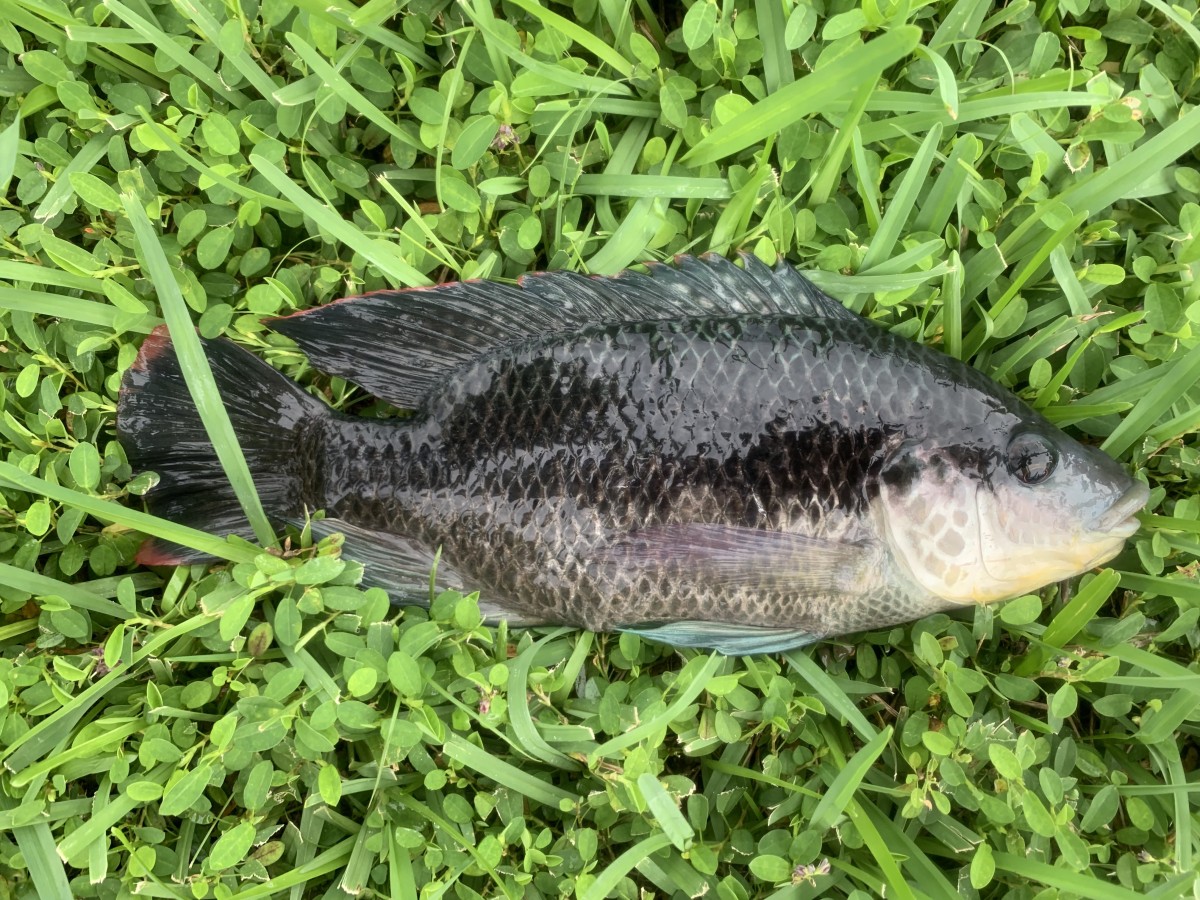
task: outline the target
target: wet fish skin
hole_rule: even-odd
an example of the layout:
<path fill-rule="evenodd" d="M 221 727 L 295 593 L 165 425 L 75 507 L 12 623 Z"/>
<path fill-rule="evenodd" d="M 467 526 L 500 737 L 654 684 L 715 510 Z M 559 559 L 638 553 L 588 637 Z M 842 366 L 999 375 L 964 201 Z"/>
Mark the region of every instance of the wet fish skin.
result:
<path fill-rule="evenodd" d="M 882 616 L 903 619 L 923 614 L 902 592 L 889 596 L 887 579 L 851 574 L 854 597 L 810 590 L 800 599 L 788 582 L 773 588 L 774 572 L 739 573 L 748 585 L 701 585 L 688 578 L 689 563 L 623 566 L 639 557 L 631 533 L 676 529 L 677 541 L 688 541 L 687 526 L 700 522 L 795 534 L 841 545 L 861 545 L 861 563 L 872 560 L 868 507 L 882 449 L 897 438 L 923 384 L 900 367 L 892 389 L 876 381 L 855 398 L 839 392 L 839 382 L 859 379 L 872 362 L 885 366 L 912 346 L 883 331 L 815 319 L 741 319 L 727 318 L 597 327 L 485 357 L 429 399 L 417 421 L 405 425 L 335 421 L 326 456 L 335 460 L 320 505 L 340 519 L 368 528 L 416 537 L 427 546 L 442 546 L 443 556 L 471 585 L 532 620 L 568 622 L 597 630 L 687 616 L 716 621 L 769 621 L 819 634 L 857 630 Z M 361 488 L 388 482 L 384 493 Z"/>
<path fill-rule="evenodd" d="M 402 595 L 401 583 L 420 586 L 438 546 L 442 584 L 480 591 L 487 611 L 516 623 L 561 622 L 597 630 L 634 629 L 677 643 L 740 651 L 781 647 L 916 618 L 941 609 L 1009 597 L 1095 565 L 1119 551 L 1146 491 L 1110 459 L 1074 441 L 981 373 L 930 348 L 899 338 L 835 304 L 812 298 L 794 272 L 688 260 L 678 269 L 603 284 L 550 276 L 532 291 L 614 294 L 627 308 L 620 321 L 589 321 L 593 307 L 568 326 L 505 343 L 485 302 L 491 289 L 514 326 L 522 298 L 496 286 L 460 287 L 457 308 L 453 288 L 347 301 L 278 321 L 274 329 L 295 338 L 315 364 L 388 394 L 388 369 L 401 370 L 434 336 L 452 363 L 440 373 L 435 358 L 411 377 L 427 382 L 408 421 L 348 418 L 273 383 L 251 419 L 268 419 L 271 393 L 306 406 L 287 415 L 293 447 L 289 488 L 267 505 L 277 519 L 296 519 L 306 509 L 323 508 L 351 538 L 347 551 L 367 561 L 368 573 Z M 159 346 L 122 390 L 122 433 L 132 461 L 167 470 L 161 497 L 175 515 L 199 517 L 177 498 L 193 495 L 195 460 L 187 467 L 138 436 L 148 408 L 165 415 L 154 386 L 169 379 L 170 355 Z M 213 341 L 207 349 L 227 381 L 263 385 L 266 372 L 246 380 L 244 350 Z M 1013 447 L 1053 467 L 1041 484 L 1025 485 L 1013 471 Z M 340 348 L 380 336 L 380 316 L 396 321 L 383 360 Z M 259 487 L 276 479 L 260 456 L 247 454 Z M 670 299 L 654 299 L 653 277 Z M 686 315 L 688 298 L 705 312 Z"/>

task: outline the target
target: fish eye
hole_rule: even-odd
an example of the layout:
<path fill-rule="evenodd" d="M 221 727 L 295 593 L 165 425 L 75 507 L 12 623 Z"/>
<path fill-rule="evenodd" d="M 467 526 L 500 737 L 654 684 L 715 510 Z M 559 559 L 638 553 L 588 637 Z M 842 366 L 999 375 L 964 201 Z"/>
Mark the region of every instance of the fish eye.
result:
<path fill-rule="evenodd" d="M 1009 472 L 1025 485 L 1037 485 L 1047 480 L 1054 471 L 1058 462 L 1058 454 L 1052 444 L 1044 437 L 1031 433 L 1024 433 L 1013 438 L 1007 449 L 1007 467 Z"/>

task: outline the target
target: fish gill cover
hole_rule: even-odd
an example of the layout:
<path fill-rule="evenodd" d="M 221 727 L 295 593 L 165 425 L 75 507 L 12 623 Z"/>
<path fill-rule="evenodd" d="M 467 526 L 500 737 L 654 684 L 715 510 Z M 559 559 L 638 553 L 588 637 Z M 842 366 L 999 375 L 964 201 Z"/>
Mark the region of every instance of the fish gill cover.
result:
<path fill-rule="evenodd" d="M 0 6 L 0 385 L 0 612 L 0 890 L 12 897 L 722 897 L 1179 897 L 1196 893 L 1198 475 L 1196 235 L 1200 234 L 1199 117 L 1191 101 L 1200 40 L 1187 5 L 1078 2 L 920 5 L 503 0 L 457 3 L 59 3 L 12 0 Z M 1065 457 L 1040 428 L 1013 434 L 1001 461 L 1005 475 L 1037 481 L 1066 463 L 1116 466 L 1150 488 L 1144 514 L 1130 521 L 1137 492 L 1095 506 L 1092 521 L 1127 549 L 1065 585 L 789 651 L 737 658 L 623 634 L 485 623 L 495 601 L 434 585 L 429 609 L 394 607 L 338 537 L 316 522 L 273 547 L 277 490 L 316 479 L 302 427 L 290 444 L 271 440 L 284 409 L 254 390 L 271 374 L 301 423 L 312 408 L 368 431 L 396 421 L 403 394 L 371 393 L 307 355 L 269 323 L 349 296 L 481 279 L 508 284 L 535 270 L 611 276 L 638 263 L 703 252 L 789 263 L 891 341 L 963 363 L 1006 389 L 1085 449 Z M 955 471 L 990 457 L 914 443 L 879 488 L 924 529 L 891 536 L 949 591 L 962 568 L 922 556 L 961 554 Z M 117 435 L 119 386 L 177 359 L 176 405 L 194 405 L 200 424 L 148 426 L 174 464 L 138 473 Z M 672 524 L 614 548 L 613 564 L 634 570 L 667 554 L 678 580 L 745 573 L 740 537 L 709 521 L 682 534 Z M 240 512 L 254 538 L 226 540 L 218 523 L 147 515 L 207 437 L 226 479 L 193 499 Z M 1045 534 L 1044 519 L 975 492 L 980 519 Z M 145 538 L 223 563 L 148 567 L 136 561 Z M 1038 573 L 1019 553 L 984 569 L 998 579 Z M 851 573 L 862 558 L 849 552 L 818 572 Z M 430 564 L 410 547 L 391 545 L 384 557 Z M 513 334 L 545 330 L 514 312 Z M 475 431 L 446 446 L 467 454 Z M 913 488 L 938 477 L 941 495 Z"/>

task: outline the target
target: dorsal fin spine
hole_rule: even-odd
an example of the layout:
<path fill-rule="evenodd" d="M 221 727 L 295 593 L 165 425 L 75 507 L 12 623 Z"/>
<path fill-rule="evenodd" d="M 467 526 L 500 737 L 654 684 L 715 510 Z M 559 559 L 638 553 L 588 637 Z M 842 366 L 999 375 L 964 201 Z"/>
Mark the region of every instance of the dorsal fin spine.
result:
<path fill-rule="evenodd" d="M 747 255 L 742 269 L 718 255 L 676 257 L 674 264 L 650 263 L 645 273 L 627 271 L 614 276 L 590 276 L 566 272 L 536 273 L 522 277 L 517 285 L 477 280 L 392 291 L 380 291 L 341 300 L 269 322 L 272 329 L 295 340 L 315 368 L 344 378 L 398 407 L 414 409 L 441 378 L 484 352 L 549 333 L 571 331 L 590 325 L 714 315 L 798 315 L 863 320 L 819 290 L 783 261 L 773 270 Z"/>

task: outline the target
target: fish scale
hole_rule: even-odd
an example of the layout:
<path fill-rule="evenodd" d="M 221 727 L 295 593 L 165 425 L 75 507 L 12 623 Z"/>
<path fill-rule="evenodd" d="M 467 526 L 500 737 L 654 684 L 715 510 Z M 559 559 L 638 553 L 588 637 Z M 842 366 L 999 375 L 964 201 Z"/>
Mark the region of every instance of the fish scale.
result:
<path fill-rule="evenodd" d="M 329 519 L 317 529 L 344 531 L 347 553 L 365 562 L 368 578 L 405 602 L 422 600 L 437 551 L 439 585 L 478 592 L 488 617 L 632 631 L 674 643 L 741 652 L 773 650 L 1017 593 L 1026 583 L 1007 572 L 1012 554 L 1031 553 L 1033 578 L 1112 554 L 1124 539 L 1092 526 L 1130 505 L 1116 529 L 1126 531 L 1134 502 L 1145 493 L 1112 460 L 1071 440 L 1010 393 L 963 363 L 881 329 L 822 294 L 791 269 L 687 259 L 607 280 L 543 274 L 517 287 L 477 283 L 351 299 L 270 323 L 308 353 L 313 364 L 413 410 L 408 419 L 367 420 L 334 412 L 228 341 L 205 342 L 215 376 L 250 403 L 227 402 L 265 506 L 277 521 L 295 521 L 320 508 Z M 177 363 L 162 335 L 150 339 L 123 386 L 119 424 L 132 464 L 158 470 L 162 479 L 149 505 L 200 527 L 246 531 L 219 482 L 198 501 L 196 440 L 186 460 L 144 425 L 156 416 L 188 408 Z M 1079 507 L 1070 549 L 1026 531 L 1043 508 L 1069 521 Z M 1019 483 L 1042 446 L 1060 465 L 1048 487 Z M 185 551 L 151 544 L 152 562 L 195 558 Z M 266 447 L 282 427 L 292 456 Z M 285 399 L 283 422 L 272 421 L 271 397 Z"/>

